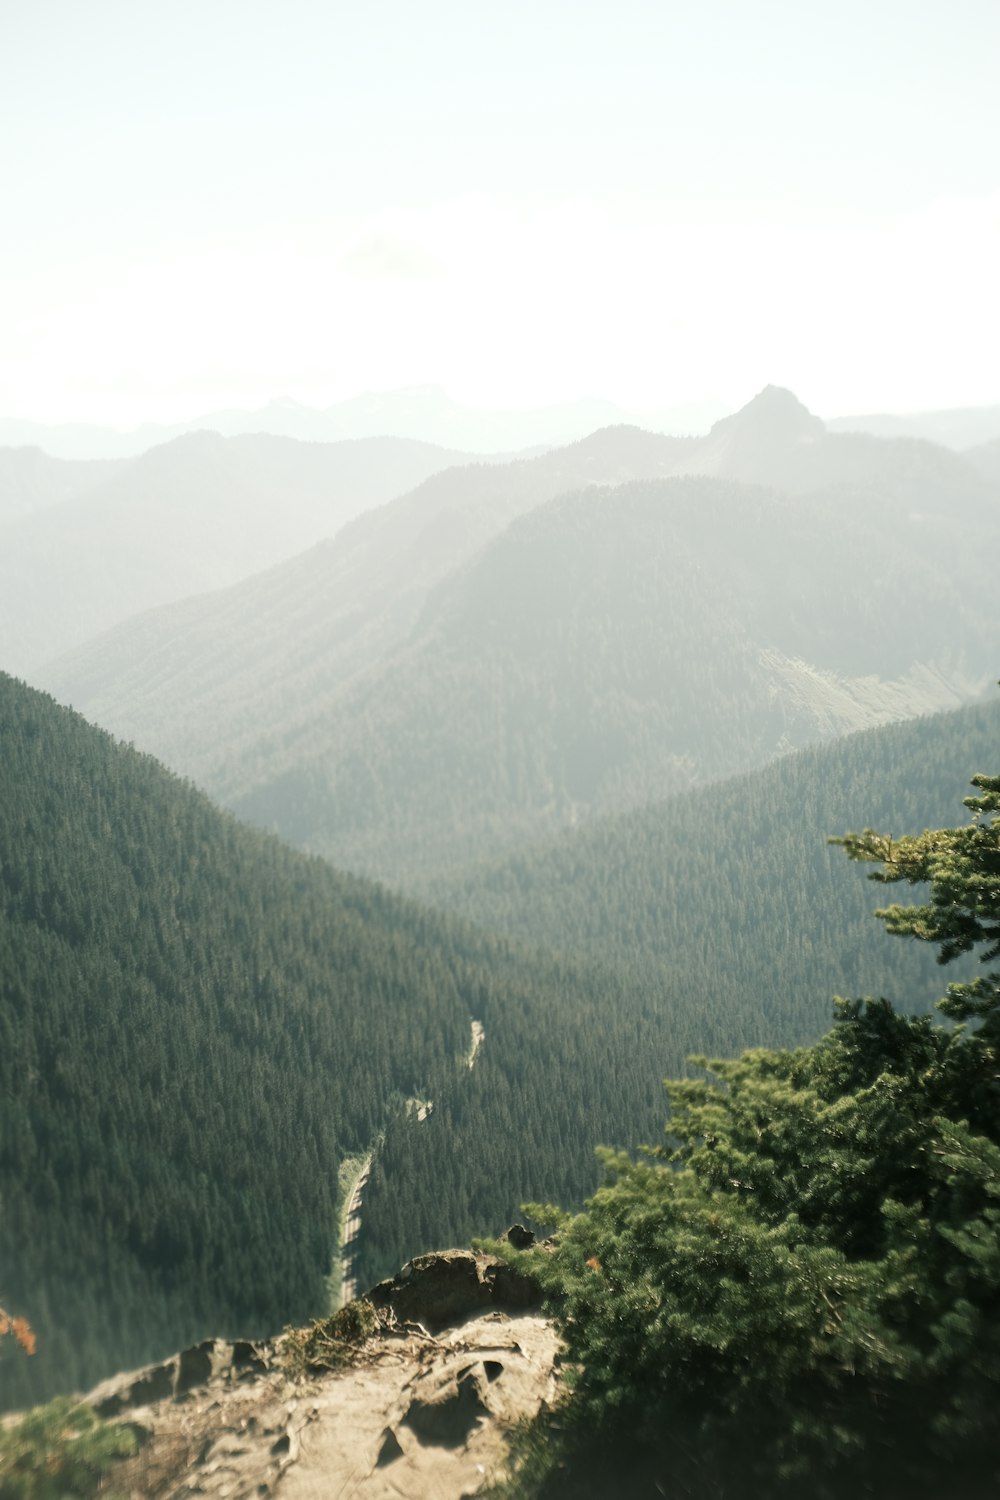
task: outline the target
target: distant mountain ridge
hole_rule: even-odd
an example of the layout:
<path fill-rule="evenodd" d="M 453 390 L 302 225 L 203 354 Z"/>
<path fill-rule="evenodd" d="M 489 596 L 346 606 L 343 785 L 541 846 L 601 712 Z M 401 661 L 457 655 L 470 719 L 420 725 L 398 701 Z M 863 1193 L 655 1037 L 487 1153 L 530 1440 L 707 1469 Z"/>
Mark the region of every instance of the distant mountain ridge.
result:
<path fill-rule="evenodd" d="M 874 480 L 893 482 L 900 476 L 926 473 L 949 483 L 964 472 L 963 461 L 949 450 L 918 436 L 887 434 L 883 436 L 839 429 L 839 424 L 826 424 L 809 411 L 791 391 L 769 385 L 741 410 L 717 422 L 706 437 L 699 440 L 675 472 L 726 477 L 797 493 Z"/>
<path fill-rule="evenodd" d="M 259 432 L 306 441 L 334 441 L 375 436 L 407 437 L 481 454 L 563 445 L 578 440 L 600 426 L 631 422 L 666 434 L 703 434 L 728 412 L 725 403 L 713 398 L 676 403 L 658 409 L 626 410 L 618 403 L 600 399 L 570 401 L 522 410 L 476 408 L 451 399 L 440 386 L 423 385 L 382 392 L 367 392 L 319 408 L 288 397 L 278 397 L 254 409 L 232 407 L 207 411 L 191 419 L 170 423 L 147 422 L 127 431 L 85 422 L 51 423 L 0 417 L 0 446 L 35 445 L 54 457 L 77 460 L 131 458 L 185 433 L 206 429 L 228 436 Z M 1000 437 L 1000 405 L 908 413 L 837 416 L 826 420 L 827 431 L 865 433 L 881 437 L 917 437 L 960 451 Z"/>
<path fill-rule="evenodd" d="M 61 503 L 49 503 L 5 526 L 0 558 L 0 667 L 20 674 L 148 607 L 236 582 L 330 535 L 363 510 L 406 491 L 431 474 L 467 458 L 465 454 L 406 439 L 384 438 L 320 444 L 258 434 L 227 438 L 205 431 L 185 434 L 118 465 L 105 466 L 100 481 Z M 40 468 L 47 475 L 64 473 L 58 461 L 45 458 Z M 6 450 L 0 449 L 0 485 Z"/>
<path fill-rule="evenodd" d="M 314 699 L 309 724 L 273 741 L 272 770 L 232 804 L 240 813 L 352 868 L 408 883 L 453 861 L 516 846 L 542 831 L 719 778 L 829 735 L 953 705 L 987 686 L 1000 645 L 994 614 L 940 574 L 938 556 L 959 535 L 983 537 L 978 526 L 922 523 L 907 531 L 896 515 L 872 516 L 867 500 L 849 517 L 838 515 L 825 494 L 810 503 L 718 480 L 675 478 L 566 495 L 517 519 L 470 563 L 437 586 L 409 640 L 322 710 Z"/>
<path fill-rule="evenodd" d="M 601 431 L 569 447 L 505 465 L 467 464 L 436 474 L 410 493 L 355 519 L 336 538 L 234 588 L 140 615 L 101 639 L 32 673 L 34 680 L 120 734 L 150 749 L 156 743 L 160 757 L 227 797 L 245 786 L 242 758 L 261 759 L 261 741 L 284 736 L 326 709 L 334 696 L 403 642 L 417 623 L 431 589 L 470 559 L 514 518 L 566 489 L 668 474 L 691 443 L 623 426 Z"/>
<path fill-rule="evenodd" d="M 0 444 L 34 444 L 65 458 L 106 458 L 133 457 L 149 448 L 191 431 L 209 429 L 226 436 L 260 432 L 315 443 L 388 436 L 418 440 L 482 455 L 561 445 L 578 440 L 599 427 L 631 419 L 618 404 L 604 400 L 580 400 L 521 410 L 481 410 L 453 401 L 439 386 L 418 386 L 382 393 L 368 392 L 321 409 L 282 397 L 255 410 L 219 409 L 189 421 L 172 424 L 147 423 L 127 433 L 85 424 L 52 425 L 0 419 Z M 718 402 L 695 402 L 665 410 L 650 424 L 671 431 L 702 431 L 721 413 Z"/>
<path fill-rule="evenodd" d="M 831 432 L 864 432 L 881 437 L 918 437 L 962 451 L 1000 438 L 1000 404 L 896 414 L 884 413 L 836 417 L 826 423 Z"/>
<path fill-rule="evenodd" d="M 622 425 L 527 462 L 453 469 L 352 524 L 334 541 L 234 590 L 144 617 L 45 671 L 43 685 L 194 777 L 240 813 L 354 869 L 406 882 L 580 819 L 742 770 L 815 739 L 958 704 L 987 687 L 1000 650 L 985 560 L 1000 523 L 997 485 L 957 455 L 924 442 L 829 433 L 790 393 L 770 387 L 703 439 L 670 439 Z"/>

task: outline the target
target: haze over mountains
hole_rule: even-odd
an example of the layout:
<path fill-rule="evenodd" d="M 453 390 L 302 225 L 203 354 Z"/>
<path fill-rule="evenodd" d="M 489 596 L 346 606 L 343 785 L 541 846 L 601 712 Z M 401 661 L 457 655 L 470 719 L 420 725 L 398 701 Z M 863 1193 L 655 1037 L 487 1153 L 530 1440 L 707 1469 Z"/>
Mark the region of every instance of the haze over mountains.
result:
<path fill-rule="evenodd" d="M 260 434 L 229 438 L 203 431 L 185 435 L 121 463 L 68 463 L 26 450 L 0 450 L 0 521 L 10 518 L 0 532 L 0 661 L 7 670 L 21 672 L 148 607 L 235 582 L 335 532 L 351 518 L 466 456 L 409 439 L 383 438 L 319 444 Z"/>
<path fill-rule="evenodd" d="M 537 446 L 546 447 L 575 441 L 602 426 L 631 419 L 621 407 L 607 400 L 584 400 L 523 410 L 478 410 L 453 400 L 438 386 L 419 386 L 382 393 L 365 393 L 321 409 L 287 398 L 276 399 L 256 410 L 229 409 L 213 411 L 194 420 L 172 424 L 147 423 L 128 433 L 86 424 L 53 425 L 8 419 L 0 421 L 0 444 L 36 444 L 52 454 L 73 459 L 134 457 L 151 447 L 192 431 L 207 429 L 229 436 L 258 432 L 313 442 L 344 441 L 390 434 L 477 453 L 509 452 Z M 669 431 L 703 431 L 725 410 L 719 402 L 702 401 L 671 408 L 646 418 L 646 425 Z"/>
<path fill-rule="evenodd" d="M 902 414 L 877 413 L 838 417 L 828 422 L 829 429 L 835 432 L 860 431 L 883 437 L 919 437 L 961 451 L 1000 439 L 1000 406 L 986 406 L 924 411 Z"/>
<path fill-rule="evenodd" d="M 986 558 L 1000 526 L 998 485 L 957 454 L 920 440 L 831 433 L 789 393 L 770 387 L 702 439 L 663 437 L 625 426 L 602 431 L 569 448 L 507 465 L 452 469 L 354 522 L 332 541 L 232 589 L 147 614 L 34 674 L 40 685 L 185 772 L 241 813 L 348 867 L 403 881 L 514 846 L 524 838 L 736 772 L 823 737 L 955 704 L 986 689 L 1000 649 Z"/>
<path fill-rule="evenodd" d="M 382 392 L 369 392 L 320 408 L 284 396 L 255 409 L 227 408 L 208 411 L 193 419 L 171 423 L 146 422 L 128 432 L 89 423 L 45 423 L 24 419 L 0 418 L 0 446 L 35 446 L 62 460 L 118 460 L 130 458 L 185 434 L 208 429 L 226 436 L 260 433 L 312 442 L 330 442 L 393 435 L 484 454 L 569 444 L 606 425 L 631 424 L 666 433 L 703 434 L 727 412 L 725 404 L 715 399 L 696 400 L 656 410 L 628 411 L 610 400 L 582 400 L 521 410 L 480 410 L 452 399 L 440 386 L 427 385 Z M 826 420 L 830 432 L 861 432 L 882 437 L 918 437 L 959 451 L 1000 439 L 1000 405 L 898 414 L 874 413 L 839 416 Z"/>
<path fill-rule="evenodd" d="M 119 467 L 119 461 L 106 459 L 82 460 L 66 460 L 53 457 L 36 446 L 0 447 L 0 525 L 65 501 L 72 500 L 95 488 Z"/>

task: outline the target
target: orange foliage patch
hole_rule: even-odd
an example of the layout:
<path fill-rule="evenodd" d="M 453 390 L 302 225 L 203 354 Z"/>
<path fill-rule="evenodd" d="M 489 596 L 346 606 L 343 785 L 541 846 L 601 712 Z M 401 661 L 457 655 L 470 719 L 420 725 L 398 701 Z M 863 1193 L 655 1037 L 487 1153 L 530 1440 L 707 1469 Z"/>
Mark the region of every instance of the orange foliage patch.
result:
<path fill-rule="evenodd" d="M 11 1317 L 0 1307 L 0 1338 L 11 1334 L 27 1355 L 34 1355 L 36 1351 L 36 1337 L 27 1320 L 22 1317 Z"/>

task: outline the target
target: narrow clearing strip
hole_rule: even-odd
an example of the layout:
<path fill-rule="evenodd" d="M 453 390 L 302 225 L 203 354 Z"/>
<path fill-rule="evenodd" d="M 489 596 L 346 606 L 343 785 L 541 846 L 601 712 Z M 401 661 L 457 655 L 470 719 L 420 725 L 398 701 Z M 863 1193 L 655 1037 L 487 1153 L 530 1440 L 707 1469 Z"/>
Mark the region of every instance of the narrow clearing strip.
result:
<path fill-rule="evenodd" d="M 357 1239 L 360 1232 L 363 1192 L 368 1181 L 375 1154 L 371 1152 L 364 1157 L 355 1159 L 358 1171 L 348 1196 L 345 1183 L 346 1204 L 342 1212 L 339 1240 L 339 1286 L 331 1287 L 331 1310 L 335 1311 L 357 1298 L 357 1285 L 354 1273 L 354 1258 Z"/>
<path fill-rule="evenodd" d="M 354 1271 L 355 1252 L 362 1221 L 363 1194 L 369 1178 L 374 1159 L 374 1151 L 349 1163 L 342 1164 L 341 1171 L 356 1165 L 357 1173 L 348 1195 L 347 1188 L 351 1181 L 350 1175 L 344 1183 L 346 1205 L 342 1213 L 339 1238 L 340 1254 L 339 1268 L 335 1268 L 330 1277 L 330 1311 L 337 1311 L 357 1298 L 359 1289 Z M 479 1020 L 470 1019 L 470 1047 L 465 1059 L 466 1066 L 472 1070 L 485 1037 L 484 1026 Z M 433 1101 L 413 1099 L 407 1103 L 413 1107 L 416 1124 L 425 1121 L 433 1110 Z"/>

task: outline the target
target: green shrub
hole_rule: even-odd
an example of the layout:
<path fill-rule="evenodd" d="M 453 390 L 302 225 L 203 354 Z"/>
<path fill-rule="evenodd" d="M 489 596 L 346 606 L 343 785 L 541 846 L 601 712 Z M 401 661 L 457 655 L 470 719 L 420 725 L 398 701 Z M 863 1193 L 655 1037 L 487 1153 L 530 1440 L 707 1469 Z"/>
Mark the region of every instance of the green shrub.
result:
<path fill-rule="evenodd" d="M 135 1437 L 128 1429 L 102 1422 L 89 1407 L 64 1396 L 29 1412 L 19 1423 L 0 1432 L 0 1497 L 4 1500 L 59 1500 L 65 1497 L 88 1497 L 96 1495 L 104 1477 L 117 1460 L 135 1451 Z"/>

